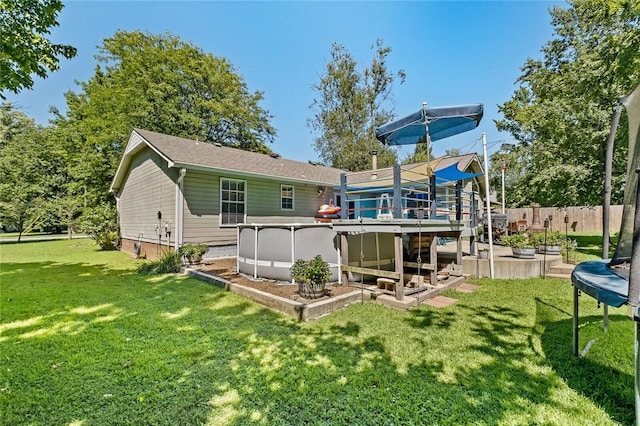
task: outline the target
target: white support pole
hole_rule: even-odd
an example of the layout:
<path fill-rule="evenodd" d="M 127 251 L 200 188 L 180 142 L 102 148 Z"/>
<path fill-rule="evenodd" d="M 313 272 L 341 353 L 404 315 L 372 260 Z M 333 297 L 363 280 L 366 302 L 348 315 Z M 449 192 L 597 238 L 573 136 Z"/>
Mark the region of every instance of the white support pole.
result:
<path fill-rule="evenodd" d="M 485 171 L 484 177 L 485 183 L 485 189 L 486 191 L 485 195 L 487 214 L 487 218 L 489 249 L 489 256 L 490 278 L 493 279 L 494 277 L 494 262 L 493 241 L 493 237 L 491 215 L 491 211 L 489 195 L 490 191 L 489 182 L 489 170 L 486 137 L 486 135 L 483 131 L 482 136 L 482 140 Z"/>
<path fill-rule="evenodd" d="M 504 165 L 501 170 L 501 181 L 502 191 L 501 198 L 502 210 L 502 214 L 505 214 L 505 170 Z"/>

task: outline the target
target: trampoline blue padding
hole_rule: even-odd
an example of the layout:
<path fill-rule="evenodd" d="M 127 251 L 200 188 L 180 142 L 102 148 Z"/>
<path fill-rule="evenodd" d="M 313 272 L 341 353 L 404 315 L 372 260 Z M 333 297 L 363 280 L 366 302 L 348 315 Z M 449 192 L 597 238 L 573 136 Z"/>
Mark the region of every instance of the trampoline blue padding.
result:
<path fill-rule="evenodd" d="M 574 269 L 571 278 L 574 286 L 578 289 L 599 301 L 613 307 L 619 307 L 627 303 L 628 289 L 629 284 L 627 280 L 612 272 L 608 267 L 610 260 L 594 260 L 579 263 Z"/>

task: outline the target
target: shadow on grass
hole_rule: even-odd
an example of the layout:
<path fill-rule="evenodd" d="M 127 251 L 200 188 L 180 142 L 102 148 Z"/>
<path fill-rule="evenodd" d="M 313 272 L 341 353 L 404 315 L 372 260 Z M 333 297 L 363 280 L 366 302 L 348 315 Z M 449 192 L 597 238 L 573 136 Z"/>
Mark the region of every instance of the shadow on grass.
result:
<path fill-rule="evenodd" d="M 602 316 L 580 316 L 580 335 L 581 347 L 585 346 L 587 341 L 592 339 L 596 342 L 585 357 L 578 358 L 573 355 L 573 319 L 565 317 L 573 315 L 537 299 L 537 325 L 541 330 L 541 344 L 544 355 L 553 368 L 571 388 L 590 399 L 605 410 L 611 418 L 622 424 L 633 424 L 635 420 L 634 391 L 634 376 L 615 367 L 620 364 L 633 365 L 632 353 L 634 342 L 630 340 L 626 341 L 625 337 L 634 336 L 627 331 L 631 321 L 623 315 L 610 315 L 610 330 L 607 334 L 602 331 Z M 563 312 L 565 319 L 557 319 L 552 310 Z M 616 331 L 622 334 L 622 338 L 615 336 Z M 585 330 L 585 326 L 590 326 L 591 330 Z M 598 350 L 605 353 L 594 354 Z"/>
<path fill-rule="evenodd" d="M 36 263 L 3 265 L 3 298 L 10 297 L 14 305 L 3 311 L 4 336 L 9 339 L 3 349 L 0 401 L 8 424 L 68 424 L 76 421 L 91 424 L 455 424 L 536 424 L 536 410 L 547 405 L 580 423 L 589 423 L 589 417 L 553 394 L 564 385 L 555 374 L 539 374 L 537 368 L 546 367 L 546 359 L 530 355 L 529 327 L 520 312 L 499 306 L 461 307 L 456 315 L 444 310 L 419 309 L 404 314 L 369 305 L 346 307 L 346 320 L 337 324 L 329 318 L 314 324 L 301 324 L 233 294 L 197 280 L 174 276 L 146 277 L 110 270 L 101 265 Z M 33 338 L 22 338 L 19 334 L 66 320 L 86 323 L 73 334 L 63 330 Z M 41 323 L 6 328 L 6 324 L 32 319 L 42 315 Z M 379 330 L 413 334 L 391 341 Z M 454 331 L 462 341 L 446 341 L 446 336 Z M 4 287 L 5 277 L 11 277 L 8 297 Z M 93 321 L 106 314 L 115 315 L 111 320 Z M 414 344 L 415 352 L 396 346 Z M 436 337 L 442 339 L 439 348 L 431 343 Z M 388 321 L 399 328 L 390 330 Z"/>

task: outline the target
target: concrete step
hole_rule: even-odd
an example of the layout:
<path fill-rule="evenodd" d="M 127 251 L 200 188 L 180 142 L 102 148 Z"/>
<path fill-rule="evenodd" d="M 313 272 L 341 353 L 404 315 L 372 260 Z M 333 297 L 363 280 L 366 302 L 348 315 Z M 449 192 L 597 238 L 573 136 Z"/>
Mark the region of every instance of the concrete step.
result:
<path fill-rule="evenodd" d="M 554 278 L 565 279 L 570 280 L 571 278 L 570 274 L 554 273 L 547 273 L 545 276 L 545 277 L 550 278 Z"/>
<path fill-rule="evenodd" d="M 562 264 L 557 264 L 552 266 L 549 270 L 549 273 L 560 274 L 564 274 L 570 276 L 575 266 L 576 265 L 560 263 Z"/>

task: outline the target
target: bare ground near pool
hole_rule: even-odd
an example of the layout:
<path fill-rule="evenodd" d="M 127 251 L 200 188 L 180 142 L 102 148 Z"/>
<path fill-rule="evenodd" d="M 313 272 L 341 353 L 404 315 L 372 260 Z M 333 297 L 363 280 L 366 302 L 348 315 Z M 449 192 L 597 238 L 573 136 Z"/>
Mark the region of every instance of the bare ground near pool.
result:
<path fill-rule="evenodd" d="M 242 274 L 236 272 L 236 258 L 221 258 L 201 264 L 196 267 L 199 271 L 218 277 L 237 284 L 252 288 L 281 297 L 293 300 L 300 298 L 298 294 L 298 286 L 287 283 L 264 279 L 258 280 L 253 280 Z M 355 291 L 354 287 L 344 286 L 336 284 L 328 284 L 326 288 L 328 297 L 340 295 Z"/>

